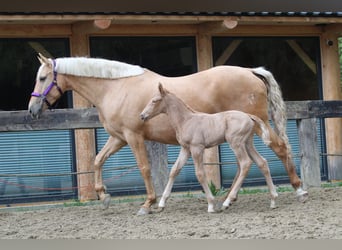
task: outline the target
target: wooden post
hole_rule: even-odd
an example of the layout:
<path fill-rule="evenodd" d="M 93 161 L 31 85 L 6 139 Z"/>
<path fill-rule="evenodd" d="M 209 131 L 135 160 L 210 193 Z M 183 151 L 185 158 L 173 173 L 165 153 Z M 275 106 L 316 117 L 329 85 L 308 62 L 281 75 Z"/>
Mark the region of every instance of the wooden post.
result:
<path fill-rule="evenodd" d="M 338 35 L 333 32 L 329 32 L 329 26 L 325 26 L 325 31 L 321 36 L 322 77 L 323 79 L 323 92 L 324 100 L 341 100 L 342 98 L 341 94 L 340 79 L 339 57 L 338 52 Z M 342 180 L 342 118 L 330 118 L 325 120 L 327 147 L 328 158 L 327 156 L 328 166 L 328 174 L 329 180 Z"/>
<path fill-rule="evenodd" d="M 205 150 L 204 157 L 204 162 L 210 164 L 205 166 L 206 177 L 207 177 L 209 183 L 207 184 L 213 183 L 217 189 L 221 188 L 221 173 L 219 164 L 212 164 L 219 162 L 219 150 L 217 146 L 212 148 Z M 204 70 L 212 67 L 213 65 L 212 50 L 211 35 L 197 34 L 197 51 L 198 71 Z"/>
<path fill-rule="evenodd" d="M 157 197 L 161 197 L 168 180 L 169 175 L 168 166 L 168 161 L 167 146 L 168 145 L 159 143 L 152 141 L 146 141 L 145 144 L 147 150 L 151 168 L 151 174 L 153 183 Z"/>
<path fill-rule="evenodd" d="M 319 152 L 317 144 L 317 136 L 316 121 L 316 117 L 311 119 L 306 119 L 298 120 L 297 123 L 300 142 L 301 166 L 301 178 L 303 182 L 303 187 L 305 190 L 311 187 L 320 187 L 321 182 L 320 169 Z"/>
<path fill-rule="evenodd" d="M 76 128 L 75 133 L 76 163 L 78 172 L 83 172 L 94 171 L 94 160 L 96 155 L 95 144 L 95 133 L 94 129 L 87 129 L 77 130 Z M 74 24 L 72 28 L 73 32 L 71 39 L 71 52 L 73 56 L 89 56 L 89 51 L 88 38 L 84 31 L 83 33 L 81 28 L 78 24 Z M 83 201 L 97 199 L 97 197 L 94 186 L 94 174 L 82 174 L 78 176 L 78 196 L 80 201 Z M 73 92 L 73 108 L 83 108 L 92 107 L 91 103 L 79 95 L 75 92 Z"/>

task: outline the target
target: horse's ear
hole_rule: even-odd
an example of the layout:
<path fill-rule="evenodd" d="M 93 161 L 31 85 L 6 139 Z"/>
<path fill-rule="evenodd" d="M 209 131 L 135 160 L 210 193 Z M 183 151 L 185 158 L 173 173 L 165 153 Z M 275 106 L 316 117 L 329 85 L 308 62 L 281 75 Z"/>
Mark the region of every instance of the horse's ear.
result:
<path fill-rule="evenodd" d="M 38 60 L 39 60 L 41 64 L 47 64 L 47 65 L 51 64 L 51 63 L 48 58 L 44 57 L 41 53 L 38 53 Z"/>
<path fill-rule="evenodd" d="M 166 92 L 163 87 L 161 83 L 159 82 L 158 88 L 161 95 L 164 96 L 165 96 Z"/>

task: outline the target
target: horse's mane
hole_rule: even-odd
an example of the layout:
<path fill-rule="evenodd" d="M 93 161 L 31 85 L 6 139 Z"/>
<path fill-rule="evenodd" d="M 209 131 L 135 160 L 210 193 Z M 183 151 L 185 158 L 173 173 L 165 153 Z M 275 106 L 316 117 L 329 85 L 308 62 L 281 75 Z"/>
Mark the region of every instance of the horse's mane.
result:
<path fill-rule="evenodd" d="M 79 76 L 90 77 L 105 78 L 114 79 L 139 75 L 144 73 L 144 69 L 142 67 L 121 62 L 97 58 L 75 57 L 69 57 L 67 58 L 60 58 L 56 59 L 56 71 L 59 73 L 72 75 Z"/>

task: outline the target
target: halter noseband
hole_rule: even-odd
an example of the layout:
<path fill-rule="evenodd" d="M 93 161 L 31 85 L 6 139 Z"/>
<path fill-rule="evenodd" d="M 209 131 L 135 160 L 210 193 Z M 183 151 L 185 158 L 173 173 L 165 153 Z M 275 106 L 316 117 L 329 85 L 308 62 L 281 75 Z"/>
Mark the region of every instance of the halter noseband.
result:
<path fill-rule="evenodd" d="M 54 107 L 54 104 L 51 104 L 46 98 L 48 94 L 54 86 L 56 87 L 62 97 L 63 93 L 63 92 L 61 89 L 57 84 L 57 71 L 55 70 L 56 64 L 55 60 L 53 60 L 53 76 L 54 76 L 53 80 L 42 94 L 36 92 L 32 92 L 31 96 L 42 98 L 42 99 L 46 104 L 49 108 L 50 109 Z"/>

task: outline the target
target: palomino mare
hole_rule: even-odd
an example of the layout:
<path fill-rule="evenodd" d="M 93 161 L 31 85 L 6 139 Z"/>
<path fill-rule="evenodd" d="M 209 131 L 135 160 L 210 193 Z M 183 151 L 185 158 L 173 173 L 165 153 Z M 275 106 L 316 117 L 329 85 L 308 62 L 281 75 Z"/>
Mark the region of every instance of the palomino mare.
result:
<path fill-rule="evenodd" d="M 97 108 L 100 120 L 110 136 L 105 145 L 97 155 L 94 162 L 95 180 L 95 189 L 106 208 L 109 204 L 110 195 L 106 194 L 102 178 L 102 167 L 106 159 L 126 145 L 130 145 L 145 183 L 147 198 L 137 214 L 145 214 L 150 212 L 151 205 L 156 202 L 156 196 L 151 178 L 151 172 L 146 150 L 144 140 L 150 140 L 168 144 L 177 144 L 175 132 L 165 116 L 161 115 L 150 121 L 144 123 L 139 116 L 144 107 L 156 92 L 158 82 L 163 82 L 164 86 L 198 111 L 209 113 L 215 113 L 227 110 L 240 110 L 257 116 L 265 122 L 270 134 L 270 147 L 283 162 L 291 183 L 300 201 L 304 201 L 307 197 L 308 193 L 301 188 L 301 181 L 296 173 L 286 133 L 286 124 L 285 107 L 279 87 L 271 73 L 261 68 L 254 69 L 230 66 L 220 66 L 182 77 L 166 77 L 141 67 L 120 62 L 101 59 L 85 58 L 58 58 L 54 60 L 38 55 L 41 65 L 38 69 L 34 91 L 28 105 L 32 117 L 37 118 L 66 91 L 73 90 L 85 98 Z M 268 119 L 268 107 L 270 109 L 276 130 L 271 129 Z"/>
<path fill-rule="evenodd" d="M 269 145 L 269 133 L 263 121 L 257 117 L 240 111 L 233 110 L 210 114 L 195 111 L 175 95 L 159 84 L 159 93 L 153 97 L 143 110 L 140 116 L 143 121 L 147 121 L 161 114 L 166 114 L 169 118 L 171 125 L 176 132 L 176 136 L 181 148 L 179 155 L 170 172 L 169 179 L 158 206 L 163 209 L 167 200 L 170 195 L 174 181 L 176 177 L 191 155 L 195 164 L 196 175 L 206 195 L 209 213 L 216 212 L 215 208 L 214 197 L 208 186 L 203 163 L 203 155 L 205 148 L 209 148 L 221 144 L 225 141 L 229 143 L 236 157 L 238 164 L 238 171 L 227 198 L 223 204 L 223 208 L 227 208 L 237 197 L 237 194 L 244 180 L 247 175 L 253 160 L 264 175 L 271 194 L 271 208 L 275 208 L 275 200 L 278 196 L 272 180 L 267 162 L 255 149 L 253 142 L 253 135 L 258 130 L 265 144 Z"/>

